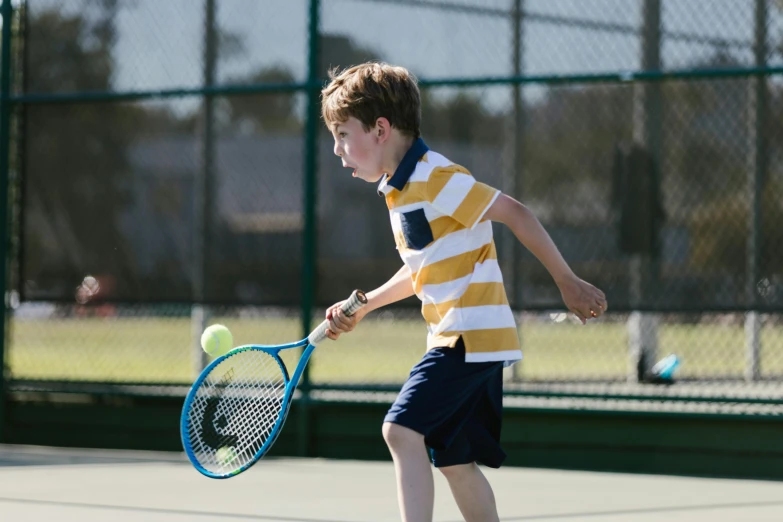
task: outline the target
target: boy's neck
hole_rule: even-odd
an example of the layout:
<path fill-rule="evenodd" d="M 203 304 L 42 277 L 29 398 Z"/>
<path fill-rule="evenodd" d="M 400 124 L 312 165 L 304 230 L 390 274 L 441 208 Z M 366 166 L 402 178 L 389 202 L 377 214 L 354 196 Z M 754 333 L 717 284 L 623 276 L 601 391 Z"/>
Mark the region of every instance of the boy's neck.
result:
<path fill-rule="evenodd" d="M 402 160 L 405 155 L 414 143 L 414 138 L 402 134 L 394 130 L 391 134 L 386 151 L 383 164 L 383 172 L 387 173 L 390 177 L 393 176 Z"/>

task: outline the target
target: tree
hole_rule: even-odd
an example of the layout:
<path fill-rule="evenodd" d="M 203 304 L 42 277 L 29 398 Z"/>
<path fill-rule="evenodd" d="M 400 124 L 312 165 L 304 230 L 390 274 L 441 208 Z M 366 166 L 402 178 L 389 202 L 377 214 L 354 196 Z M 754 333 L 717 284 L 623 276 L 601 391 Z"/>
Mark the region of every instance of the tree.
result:
<path fill-rule="evenodd" d="M 127 149 L 140 134 L 165 124 L 169 117 L 162 111 L 152 111 L 133 104 L 84 101 L 53 104 L 35 104 L 26 106 L 24 112 L 24 177 L 26 181 L 23 204 L 24 218 L 22 271 L 26 281 L 23 290 L 28 298 L 71 299 L 76 287 L 87 274 L 112 277 L 114 287 L 111 298 L 132 296 L 136 288 L 134 257 L 120 231 L 119 219 L 130 200 L 130 168 Z M 111 52 L 114 35 L 113 24 L 116 0 L 103 0 L 90 14 L 65 14 L 54 8 L 27 14 L 28 36 L 25 41 L 26 68 L 23 80 L 26 92 L 41 93 L 94 91 L 111 91 L 114 64 Z"/>
<path fill-rule="evenodd" d="M 274 93 L 255 95 L 240 95 L 230 96 L 225 99 L 227 115 L 227 124 L 243 134 L 276 135 L 300 132 L 302 127 L 301 119 L 295 113 L 296 96 L 291 93 Z M 229 83 L 236 84 L 246 83 L 253 84 L 288 84 L 295 83 L 295 78 L 290 71 L 282 67 L 277 66 L 263 69 L 248 77 L 231 79 Z"/>
<path fill-rule="evenodd" d="M 588 85 L 551 88 L 541 100 L 526 107 L 527 122 L 523 161 L 522 183 L 526 201 L 535 206 L 542 218 L 552 225 L 579 224 L 605 221 L 609 215 L 611 170 L 615 145 L 631 137 L 633 91 L 627 86 Z"/>
<path fill-rule="evenodd" d="M 503 139 L 503 116 L 491 113 L 484 104 L 479 96 L 463 89 L 457 88 L 455 95 L 450 97 L 436 96 L 428 89 L 423 89 L 421 93 L 422 101 L 422 133 L 429 138 L 441 142 L 446 141 L 464 144 L 477 144 L 501 146 Z"/>
<path fill-rule="evenodd" d="M 271 135 L 285 135 L 301 132 L 303 123 L 301 117 L 296 112 L 296 95 L 292 93 L 265 93 L 256 95 L 245 94 L 228 96 L 221 100 L 220 110 L 224 116 L 221 127 L 244 134 Z M 321 78 L 326 78 L 331 69 L 341 69 L 360 63 L 377 59 L 377 54 L 372 50 L 356 46 L 348 36 L 326 34 L 321 36 L 321 46 L 318 72 Z M 280 65 L 262 68 L 253 73 L 239 77 L 229 78 L 228 83 L 234 85 L 292 84 L 297 82 L 294 74 L 288 69 Z M 222 31 L 219 38 L 221 49 L 221 58 L 236 56 L 242 47 L 241 38 L 237 35 L 228 35 Z M 227 42 L 231 43 L 229 50 L 225 49 Z"/>
<path fill-rule="evenodd" d="M 349 67 L 363 63 L 380 59 L 380 54 L 371 49 L 357 46 L 353 40 L 348 36 L 332 34 L 322 34 L 320 41 L 320 50 L 318 71 L 321 78 L 327 78 L 329 71 L 333 69 L 342 70 Z"/>

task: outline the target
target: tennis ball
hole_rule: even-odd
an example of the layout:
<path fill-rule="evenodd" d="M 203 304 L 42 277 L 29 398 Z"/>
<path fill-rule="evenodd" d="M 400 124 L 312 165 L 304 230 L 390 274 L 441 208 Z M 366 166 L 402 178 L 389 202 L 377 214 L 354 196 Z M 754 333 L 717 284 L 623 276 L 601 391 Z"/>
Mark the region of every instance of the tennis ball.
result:
<path fill-rule="evenodd" d="M 233 447 L 225 447 L 225 446 L 218 449 L 216 453 L 216 459 L 220 464 L 225 465 L 229 464 L 237 458 L 237 454 Z"/>
<path fill-rule="evenodd" d="M 209 355 L 213 357 L 218 357 L 223 355 L 230 351 L 233 347 L 233 338 L 231 333 L 228 328 L 220 324 L 214 324 L 205 329 L 201 337 L 201 345 L 204 351 Z"/>

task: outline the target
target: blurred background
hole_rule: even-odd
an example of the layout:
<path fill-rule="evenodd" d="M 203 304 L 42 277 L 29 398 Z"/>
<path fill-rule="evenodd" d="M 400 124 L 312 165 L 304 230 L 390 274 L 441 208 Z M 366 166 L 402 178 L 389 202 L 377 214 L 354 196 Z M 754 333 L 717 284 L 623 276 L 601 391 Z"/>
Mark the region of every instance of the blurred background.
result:
<path fill-rule="evenodd" d="M 204 326 L 220 321 L 233 331 L 235 344 L 277 344 L 301 338 L 323 317 L 324 309 L 357 288 L 370 290 L 384 283 L 401 265 L 390 231 L 386 207 L 371 185 L 354 180 L 332 153 L 333 140 L 320 119 L 319 98 L 328 70 L 377 59 L 406 67 L 418 77 L 422 93 L 423 136 L 430 147 L 471 170 L 476 178 L 518 198 L 535 212 L 577 274 L 608 294 L 609 314 L 582 327 L 564 310 L 557 288 L 541 264 L 503 227 L 494 226 L 507 291 L 517 318 L 525 360 L 506 371 L 508 405 L 782 416 L 783 412 L 783 56 L 783 2 L 776 0 L 241 0 L 4 0 L 0 134 L 0 199 L 7 200 L 7 319 L 4 332 L 2 388 L 7 393 L 101 393 L 126 396 L 163 394 L 181 397 L 207 361 L 197 342 Z M 398 389 L 425 348 L 426 329 L 415 297 L 369 316 L 356 332 L 316 351 L 301 389 L 305 397 L 332 396 L 348 403 Z M 656 379 L 652 365 L 671 353 L 680 360 L 673 379 Z"/>

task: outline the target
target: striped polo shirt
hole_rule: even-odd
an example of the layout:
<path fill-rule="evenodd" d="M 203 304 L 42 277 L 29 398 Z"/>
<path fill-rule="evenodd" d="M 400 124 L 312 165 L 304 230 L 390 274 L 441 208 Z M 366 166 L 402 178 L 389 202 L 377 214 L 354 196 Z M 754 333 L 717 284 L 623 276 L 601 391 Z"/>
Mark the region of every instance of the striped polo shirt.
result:
<path fill-rule="evenodd" d="M 419 138 L 406 154 L 392 177 L 385 175 L 378 187 L 379 194 L 385 195 L 397 248 L 403 261 L 410 269 L 414 289 L 422 304 L 422 313 L 428 328 L 427 349 L 446 346 L 454 347 L 461 335 L 464 342 L 467 362 L 505 361 L 508 365 L 522 358 L 515 319 L 508 303 L 496 254 L 491 222 L 482 218 L 501 192 L 475 180 L 469 171 L 433 151 Z"/>

